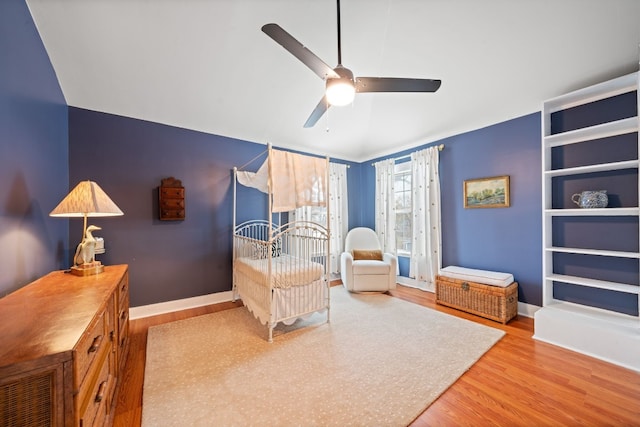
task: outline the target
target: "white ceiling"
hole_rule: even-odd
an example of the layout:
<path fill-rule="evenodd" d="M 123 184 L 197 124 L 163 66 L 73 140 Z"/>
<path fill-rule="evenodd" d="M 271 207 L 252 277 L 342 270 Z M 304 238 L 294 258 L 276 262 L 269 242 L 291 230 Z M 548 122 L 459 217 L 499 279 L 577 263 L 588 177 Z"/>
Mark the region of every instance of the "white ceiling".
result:
<path fill-rule="evenodd" d="M 640 40 L 640 0 L 341 0 L 342 62 L 358 76 L 432 78 L 444 81 L 438 93 L 358 94 L 352 106 L 331 108 L 313 129 L 303 129 L 303 124 L 324 93 L 324 82 L 260 30 L 263 23 L 277 23 L 332 67 L 337 64 L 336 5 L 335 0 L 27 0 L 68 104 L 77 107 L 157 122 L 224 136 L 355 161 L 363 161 L 538 111 L 542 101 L 560 94 L 637 70 Z"/>

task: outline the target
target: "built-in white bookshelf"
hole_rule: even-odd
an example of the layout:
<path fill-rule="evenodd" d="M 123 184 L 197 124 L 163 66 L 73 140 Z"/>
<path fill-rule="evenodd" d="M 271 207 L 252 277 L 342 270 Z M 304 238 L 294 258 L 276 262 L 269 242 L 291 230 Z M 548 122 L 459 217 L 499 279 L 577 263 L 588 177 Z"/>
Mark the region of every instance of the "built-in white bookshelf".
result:
<path fill-rule="evenodd" d="M 640 307 L 640 286 L 637 279 L 632 283 L 622 283 L 584 275 L 559 274 L 554 265 L 555 255 L 560 254 L 580 255 L 637 260 L 638 272 L 640 277 L 640 234 L 630 237 L 638 240 L 634 250 L 612 250 L 604 248 L 588 248 L 570 247 L 554 244 L 554 219 L 563 218 L 599 218 L 607 227 L 607 218 L 628 217 L 637 222 L 640 215 L 640 206 L 629 206 L 606 208 L 568 208 L 566 204 L 562 206 L 554 206 L 554 180 L 573 176 L 577 179 L 588 178 L 594 174 L 616 171 L 638 170 L 640 166 L 638 155 L 640 144 L 637 137 L 639 129 L 640 96 L 636 100 L 638 107 L 634 116 L 558 133 L 552 133 L 552 114 L 638 90 L 638 72 L 570 93 L 544 102 L 542 108 L 542 139 L 543 293 L 543 307 L 535 313 L 535 338 L 600 358 L 635 370 L 640 371 L 640 315 L 623 313 L 589 304 L 556 298 L 554 288 L 559 284 L 595 289 L 618 293 L 620 298 L 634 299 Z M 556 147 L 585 143 L 607 144 L 607 138 L 635 133 L 637 148 L 635 158 L 612 162 L 594 163 L 582 166 L 561 168 L 552 166 L 552 150 Z M 636 190 L 640 189 L 640 182 L 635 182 Z"/>

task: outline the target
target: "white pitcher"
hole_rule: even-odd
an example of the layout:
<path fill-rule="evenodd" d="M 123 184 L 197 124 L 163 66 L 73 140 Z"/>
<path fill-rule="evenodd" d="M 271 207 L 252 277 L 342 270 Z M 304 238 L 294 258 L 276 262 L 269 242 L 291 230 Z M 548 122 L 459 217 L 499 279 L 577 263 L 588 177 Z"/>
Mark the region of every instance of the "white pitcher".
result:
<path fill-rule="evenodd" d="M 581 208 L 604 208 L 608 206 L 608 201 L 607 190 L 590 190 L 579 193 L 573 194 L 571 200 Z"/>

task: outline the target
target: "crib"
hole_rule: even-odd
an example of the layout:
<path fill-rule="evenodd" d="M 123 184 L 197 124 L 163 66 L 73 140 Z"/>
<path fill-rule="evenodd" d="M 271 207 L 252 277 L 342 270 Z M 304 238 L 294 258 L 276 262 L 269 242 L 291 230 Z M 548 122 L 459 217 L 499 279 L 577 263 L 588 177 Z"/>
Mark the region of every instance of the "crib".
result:
<path fill-rule="evenodd" d="M 288 222 L 281 225 L 274 221 L 274 213 L 287 211 L 307 203 L 328 205 L 326 196 L 328 160 L 276 150 L 269 146 L 267 159 L 258 172 L 244 173 L 234 168 L 234 219 L 233 242 L 233 299 L 240 298 L 246 307 L 260 323 L 266 325 L 268 332 L 268 341 L 273 342 L 273 330 L 278 323 L 289 325 L 316 312 L 326 312 L 326 322 L 330 321 L 329 238 L 329 229 L 326 225 L 305 221 Z M 257 188 L 266 193 L 269 207 L 266 220 L 258 218 L 236 225 L 237 213 L 237 183 Z M 273 163 L 290 165 L 297 161 L 300 165 L 291 168 L 297 177 L 289 176 L 285 181 L 289 183 L 299 180 L 308 188 L 299 187 L 298 192 L 302 191 L 306 195 L 300 200 L 291 197 L 292 189 L 280 186 L 274 175 L 293 172 L 285 167 L 272 168 Z M 277 197 L 278 191 L 286 192 L 284 199 Z"/>

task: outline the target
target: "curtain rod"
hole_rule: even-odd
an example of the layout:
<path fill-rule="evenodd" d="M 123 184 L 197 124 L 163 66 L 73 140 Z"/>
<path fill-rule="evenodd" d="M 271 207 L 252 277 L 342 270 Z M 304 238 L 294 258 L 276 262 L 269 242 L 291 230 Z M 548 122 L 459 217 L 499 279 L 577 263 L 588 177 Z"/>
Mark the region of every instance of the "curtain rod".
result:
<path fill-rule="evenodd" d="M 394 161 L 402 160 L 411 157 L 411 153 L 407 155 L 401 156 L 393 158 Z M 443 144 L 437 145 L 438 151 L 443 151 L 445 147 L 445 145 Z M 370 164 L 373 166 L 376 164 L 374 163 Z"/>

